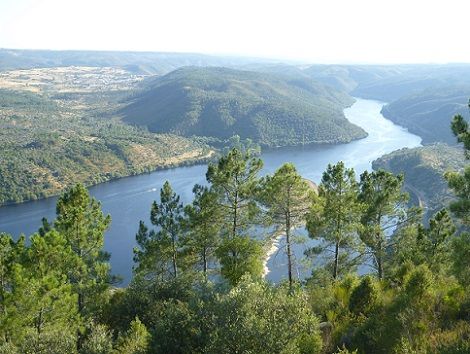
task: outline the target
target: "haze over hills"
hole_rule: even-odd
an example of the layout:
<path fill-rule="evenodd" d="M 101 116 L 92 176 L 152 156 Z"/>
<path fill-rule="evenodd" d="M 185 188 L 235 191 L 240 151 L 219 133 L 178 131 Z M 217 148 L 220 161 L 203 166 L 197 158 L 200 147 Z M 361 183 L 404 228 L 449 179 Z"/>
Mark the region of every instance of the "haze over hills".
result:
<path fill-rule="evenodd" d="M 358 65 L 354 66 L 316 65 L 301 70 L 302 74 L 344 90 L 353 96 L 377 100 L 389 103 L 381 110 L 385 117 L 419 135 L 425 144 L 437 142 L 443 142 L 454 145 L 456 141 L 449 127 L 454 115 L 460 114 L 468 118 L 468 110 L 467 106 L 470 95 L 470 65 L 466 64 L 438 65 L 415 65 L 369 66 Z"/>
<path fill-rule="evenodd" d="M 163 75 L 183 66 L 223 66 L 232 67 L 244 65 L 254 62 L 261 62 L 268 63 L 275 60 L 239 57 L 217 56 L 194 53 L 137 52 L 125 51 L 94 51 L 72 50 L 65 51 L 41 50 L 0 49 L 0 71 L 8 70 L 38 68 L 77 66 L 106 67 L 116 67 L 124 69 L 135 74 L 154 75 Z"/>
<path fill-rule="evenodd" d="M 205 68 L 187 67 L 175 71 L 163 77 L 149 80 L 143 83 L 143 88 L 121 112 L 126 122 L 146 127 L 155 132 L 169 132 L 186 136 L 198 135 L 224 139 L 236 134 L 244 138 L 250 138 L 262 145 L 272 147 L 322 143 L 342 143 L 365 136 L 365 132 L 345 119 L 342 110 L 354 101 L 346 93 L 306 78 L 273 75 L 264 73 L 223 68 Z"/>
<path fill-rule="evenodd" d="M 470 85 L 470 64 L 459 64 L 439 65 L 431 64 L 429 65 L 420 65 L 398 66 L 397 74 L 377 80 L 363 83 L 352 92 L 353 95 L 357 95 L 364 98 L 375 99 L 388 102 L 398 99 L 404 96 L 419 92 L 426 89 L 439 87 L 454 86 Z"/>

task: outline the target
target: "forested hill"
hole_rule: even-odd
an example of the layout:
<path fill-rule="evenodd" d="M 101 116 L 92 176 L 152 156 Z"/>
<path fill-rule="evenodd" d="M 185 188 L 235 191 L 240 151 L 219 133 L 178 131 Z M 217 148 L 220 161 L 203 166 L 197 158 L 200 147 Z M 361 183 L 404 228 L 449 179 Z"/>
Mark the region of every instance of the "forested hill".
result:
<path fill-rule="evenodd" d="M 250 138 L 262 145 L 271 147 L 321 143 L 343 143 L 366 136 L 365 132 L 345 119 L 343 109 L 353 103 L 352 98 L 345 93 L 307 78 L 279 76 L 264 73 L 223 68 L 208 68 L 184 67 L 164 76 L 145 81 L 141 90 L 121 112 L 126 122 L 146 127 L 155 132 L 169 132 L 187 136 L 206 136 L 224 139 L 236 134 L 244 138 Z"/>
<path fill-rule="evenodd" d="M 110 115 L 116 108 L 119 97 L 128 95 L 140 77 L 136 77 L 125 71 L 112 68 L 69 67 L 11 71 L 0 73 L 0 205 L 39 199 L 58 194 L 67 187 L 77 182 L 92 185 L 117 178 L 183 164 L 204 161 L 212 153 L 209 147 L 191 139 L 169 134 L 156 134 L 124 124 Z"/>
<path fill-rule="evenodd" d="M 423 138 L 423 143 L 444 142 L 448 144 L 455 144 L 455 138 L 452 133 L 448 128 L 452 117 L 458 114 L 468 117 L 468 109 L 467 105 L 470 94 L 470 85 L 464 86 L 457 86 L 435 87 L 413 94 L 405 96 L 385 106 L 382 111 L 383 115 L 394 122 L 407 128 L 412 132 Z"/>
<path fill-rule="evenodd" d="M 461 147 L 454 147 L 443 144 L 436 144 L 410 149 L 401 149 L 386 155 L 374 161 L 372 165 L 374 169 L 384 169 L 396 174 L 403 173 L 404 175 L 405 187 L 412 196 L 412 202 L 426 207 L 428 216 L 447 205 L 453 196 L 444 177 L 445 172 L 450 171 L 462 171 L 466 163 Z"/>

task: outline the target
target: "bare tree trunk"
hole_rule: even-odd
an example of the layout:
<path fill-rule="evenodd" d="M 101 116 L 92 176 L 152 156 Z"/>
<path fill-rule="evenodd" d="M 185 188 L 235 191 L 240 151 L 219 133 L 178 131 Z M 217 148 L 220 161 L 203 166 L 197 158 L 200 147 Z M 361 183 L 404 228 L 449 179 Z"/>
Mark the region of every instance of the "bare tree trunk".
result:
<path fill-rule="evenodd" d="M 379 255 L 377 257 L 378 272 L 378 276 L 379 280 L 382 280 L 383 278 L 383 264 L 382 257 L 383 256 Z"/>
<path fill-rule="evenodd" d="M 337 279 L 338 274 L 339 262 L 339 242 L 336 242 L 335 245 L 335 258 L 334 262 L 333 277 L 335 279 Z"/>
<path fill-rule="evenodd" d="M 82 348 L 83 344 L 83 336 L 79 328 L 77 331 L 77 344 L 76 342 L 77 351 L 80 352 Z M 82 317 L 83 315 L 83 307 L 84 309 L 83 300 L 83 295 L 79 290 L 78 297 L 78 312 Z"/>
<path fill-rule="evenodd" d="M 379 280 L 382 280 L 383 278 L 383 261 L 382 257 L 383 253 L 382 247 L 383 247 L 381 238 L 380 237 L 380 233 L 377 234 L 378 242 L 378 247 L 376 256 L 378 272 L 378 276 Z"/>
<path fill-rule="evenodd" d="M 207 280 L 207 254 L 206 256 L 207 251 L 205 249 L 203 252 L 203 272 L 205 280 Z"/>
<path fill-rule="evenodd" d="M 286 238 L 287 248 L 288 268 L 288 273 L 289 287 L 292 288 L 293 279 L 292 274 L 292 258 L 291 241 L 291 237 L 290 233 L 291 229 L 290 223 L 290 219 L 288 215 L 286 215 Z"/>
<path fill-rule="evenodd" d="M 174 278 L 178 277 L 177 276 L 177 271 L 178 273 L 177 266 L 177 253 L 176 246 L 175 237 L 172 237 L 172 247 L 173 249 L 172 262 L 174 274 Z"/>

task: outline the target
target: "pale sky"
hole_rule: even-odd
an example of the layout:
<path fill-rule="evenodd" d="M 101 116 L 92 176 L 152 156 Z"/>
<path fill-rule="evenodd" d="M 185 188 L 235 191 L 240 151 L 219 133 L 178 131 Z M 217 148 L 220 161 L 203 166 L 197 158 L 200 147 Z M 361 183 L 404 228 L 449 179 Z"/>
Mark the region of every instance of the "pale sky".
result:
<path fill-rule="evenodd" d="M 0 48 L 113 50 L 191 52 L 291 59 L 320 63 L 421 63 L 470 62 L 470 0 L 447 0 L 443 1 L 425 0 L 269 0 L 42 0 L 0 0 Z"/>

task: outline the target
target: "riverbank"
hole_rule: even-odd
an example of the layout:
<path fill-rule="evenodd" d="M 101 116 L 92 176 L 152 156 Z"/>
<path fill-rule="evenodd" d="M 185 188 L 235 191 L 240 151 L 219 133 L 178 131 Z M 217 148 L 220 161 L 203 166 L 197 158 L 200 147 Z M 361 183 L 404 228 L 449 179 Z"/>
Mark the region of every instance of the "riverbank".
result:
<path fill-rule="evenodd" d="M 2 207 L 16 205 L 43 200 L 49 198 L 57 197 L 59 195 L 68 187 L 76 183 L 82 182 L 87 188 L 96 186 L 100 184 L 112 182 L 125 178 L 166 170 L 197 165 L 204 165 L 211 161 L 216 154 L 216 151 L 212 149 L 205 151 L 207 149 L 197 149 L 192 151 L 182 153 L 182 154 L 170 157 L 164 160 L 162 164 L 152 165 L 145 167 L 143 171 L 134 171 L 130 170 L 122 172 L 117 172 L 113 174 L 105 174 L 101 175 L 92 181 L 75 180 L 70 182 L 70 184 L 53 184 L 52 188 L 42 191 L 39 196 L 33 195 L 28 199 L 0 203 L 0 208 Z"/>
<path fill-rule="evenodd" d="M 165 181 L 169 181 L 176 193 L 180 194 L 182 203 L 190 203 L 194 197 L 192 191 L 194 184 L 207 184 L 205 174 L 208 168 L 203 164 L 167 169 L 115 180 L 93 186 L 89 189 L 92 196 L 101 201 L 104 212 L 112 216 L 111 227 L 105 236 L 105 250 L 111 254 L 110 260 L 113 272 L 122 276 L 124 280 L 121 285 L 125 286 L 132 276 L 133 256 L 132 250 L 135 245 L 135 235 L 138 229 L 139 221 L 143 220 L 149 224 L 149 215 L 152 202 L 158 199 L 158 192 Z M 380 114 L 382 104 L 372 101 L 358 99 L 352 107 L 345 110 L 345 117 L 359 121 L 369 132 L 369 137 L 346 144 L 321 146 L 285 150 L 263 151 L 261 157 L 265 163 L 260 175 L 272 174 L 285 162 L 292 162 L 304 178 L 317 182 L 321 180 L 322 174 L 329 164 L 342 160 L 348 167 L 352 167 L 359 172 L 371 169 L 371 162 L 382 155 L 400 148 L 418 146 L 420 138 L 384 119 Z M 46 217 L 50 220 L 54 220 L 56 198 L 49 198 L 29 203 L 0 207 L 0 230 L 18 237 L 22 233 L 29 235 L 36 232 L 41 223 L 41 218 Z M 277 253 L 271 253 L 266 265 L 269 269 L 266 279 L 278 282 L 286 276 L 285 261 L 285 251 Z M 299 246 L 294 249 L 297 259 L 302 259 L 305 247 Z M 267 253 L 272 244 L 266 247 Z M 277 262 L 271 262 L 275 257 Z"/>
<path fill-rule="evenodd" d="M 277 153 L 276 160 L 290 161 L 294 160 L 299 171 L 303 177 L 311 181 L 319 182 L 328 164 L 343 161 L 347 167 L 351 167 L 355 169 L 357 176 L 365 170 L 372 171 L 372 162 L 381 156 L 404 147 L 414 147 L 421 146 L 421 138 L 411 133 L 406 129 L 395 124 L 382 116 L 381 110 L 385 103 L 377 101 L 356 98 L 356 102 L 350 107 L 344 110 L 346 118 L 352 123 L 357 125 L 364 129 L 369 134 L 366 138 L 352 142 L 343 146 L 331 148 L 319 148 L 303 151 L 292 151 L 288 153 Z M 286 274 L 285 265 L 287 261 L 285 252 L 278 252 L 275 242 L 267 251 L 268 259 L 264 261 L 266 279 L 275 282 L 285 278 Z M 293 245 L 292 250 L 294 256 L 298 259 L 304 258 L 305 244 L 300 245 Z M 307 271 L 303 274 L 299 269 L 299 277 L 304 278 L 311 274 Z M 264 160 L 268 165 L 273 162 Z"/>
<path fill-rule="evenodd" d="M 275 255 L 277 252 L 281 251 L 279 247 L 280 241 L 284 235 L 284 232 L 280 231 L 278 231 L 274 233 L 274 234 L 266 244 L 265 249 L 265 256 L 263 260 L 263 272 L 262 277 L 265 278 L 267 277 L 270 271 L 268 266 L 268 262 L 271 257 Z"/>

